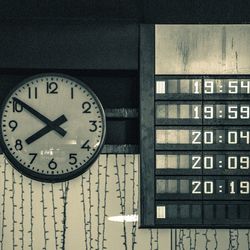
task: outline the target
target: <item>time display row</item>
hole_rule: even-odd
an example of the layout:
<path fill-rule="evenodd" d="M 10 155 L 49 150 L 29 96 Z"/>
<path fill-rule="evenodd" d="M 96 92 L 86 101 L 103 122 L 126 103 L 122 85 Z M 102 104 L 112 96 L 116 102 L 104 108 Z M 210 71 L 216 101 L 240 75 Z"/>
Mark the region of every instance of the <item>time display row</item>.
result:
<path fill-rule="evenodd" d="M 156 127 L 156 134 L 155 132 L 156 140 L 156 149 L 162 150 L 166 150 L 177 149 L 181 150 L 181 147 L 178 148 L 178 146 L 185 145 L 191 145 L 193 150 L 197 149 L 202 150 L 224 149 L 228 150 L 229 149 L 249 150 L 250 138 L 250 130 L 245 128 L 239 127 L 227 127 L 223 129 L 216 127 L 212 130 L 211 127 L 202 127 L 204 128 L 197 127 L 187 128 L 183 127 L 179 128 L 171 127 Z"/>
<path fill-rule="evenodd" d="M 231 201 L 227 204 L 226 201 L 162 201 L 157 201 L 155 211 L 156 209 L 156 218 L 159 224 L 166 222 L 174 225 L 174 227 L 177 223 L 187 225 L 202 224 L 202 220 L 207 224 L 212 225 L 216 225 L 219 223 L 225 223 L 225 221 L 231 225 L 235 224 L 240 225 L 245 224 L 249 224 L 250 214 L 250 203 L 246 201 L 243 203 Z"/>
<path fill-rule="evenodd" d="M 176 199 L 181 198 L 193 198 L 222 199 L 235 198 L 250 199 L 249 195 L 250 193 L 250 176 L 241 178 L 237 177 L 223 177 L 225 178 L 219 177 L 220 178 L 212 177 L 183 177 L 176 177 L 168 177 L 168 179 L 156 179 L 156 194 L 162 195 L 169 195 L 169 198 L 173 199 L 176 194 Z"/>
<path fill-rule="evenodd" d="M 205 80 L 199 79 L 171 79 L 164 77 L 156 76 L 155 90 L 157 95 L 172 94 L 190 94 L 199 95 L 204 94 L 208 95 L 215 94 L 228 94 L 232 95 L 243 94 L 250 94 L 250 79 L 203 79 Z"/>
<path fill-rule="evenodd" d="M 225 170 L 231 174 L 240 173 L 244 174 L 249 173 L 250 175 L 250 152 L 239 152 L 225 153 L 221 152 L 217 153 L 213 152 L 208 152 L 204 153 L 200 152 L 189 153 L 183 152 L 172 152 L 162 153 L 158 152 L 160 153 L 156 153 L 156 170 L 173 170 L 177 172 L 177 173 L 184 170 L 187 170 L 187 173 L 191 174 L 195 172 L 201 172 L 209 174 L 213 171 L 219 171 L 219 173 L 223 173 Z"/>
<path fill-rule="evenodd" d="M 186 124 L 194 123 L 195 124 L 202 124 L 202 122 L 215 124 L 216 120 L 219 124 L 250 124 L 250 107 L 249 103 L 224 103 L 216 104 L 204 103 L 198 102 L 190 104 L 183 103 L 173 104 L 166 104 L 162 103 L 156 103 L 156 124 L 160 125 L 165 124 L 172 124 L 175 122 Z"/>

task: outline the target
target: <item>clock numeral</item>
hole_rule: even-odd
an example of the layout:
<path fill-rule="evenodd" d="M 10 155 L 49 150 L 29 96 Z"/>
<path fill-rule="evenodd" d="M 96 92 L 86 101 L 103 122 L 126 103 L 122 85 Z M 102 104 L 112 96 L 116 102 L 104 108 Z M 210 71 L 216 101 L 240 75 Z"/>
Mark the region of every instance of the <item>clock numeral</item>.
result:
<path fill-rule="evenodd" d="M 29 87 L 28 90 L 28 98 L 31 99 L 32 97 L 33 96 L 31 87 Z M 34 97 L 36 100 L 38 95 L 37 94 L 37 87 L 35 87 L 34 90 Z"/>
<path fill-rule="evenodd" d="M 30 164 L 32 164 L 37 156 L 37 153 L 29 153 L 29 155 L 33 156 L 30 162 Z"/>
<path fill-rule="evenodd" d="M 71 88 L 71 99 L 75 98 L 74 97 L 74 90 L 75 89 Z"/>
<path fill-rule="evenodd" d="M 48 167 L 52 170 L 56 169 L 57 168 L 57 164 L 54 160 L 54 158 L 52 158 L 48 165 Z"/>
<path fill-rule="evenodd" d="M 19 151 L 23 149 L 22 141 L 19 139 L 17 139 L 15 145 L 15 149 Z"/>
<path fill-rule="evenodd" d="M 12 119 L 9 123 L 9 127 L 10 127 L 12 132 L 16 129 L 18 125 L 17 121 L 13 120 Z"/>
<path fill-rule="evenodd" d="M 49 83 L 48 81 L 46 87 L 47 85 L 47 93 L 50 94 L 58 94 L 57 88 L 58 90 L 58 84 L 55 82 L 51 82 Z"/>
<path fill-rule="evenodd" d="M 15 101 L 13 101 L 13 112 L 22 112 L 23 111 L 23 107 Z"/>
<path fill-rule="evenodd" d="M 95 120 L 90 120 L 89 122 L 93 127 L 90 129 L 88 130 L 91 132 L 95 132 L 97 129 L 97 124 L 96 126 L 97 121 Z"/>
<path fill-rule="evenodd" d="M 91 110 L 91 104 L 88 102 L 83 102 L 82 105 L 83 110 L 82 113 L 91 113 L 90 108 Z"/>
<path fill-rule="evenodd" d="M 89 140 L 87 140 L 82 146 L 81 148 L 83 149 L 87 149 L 88 152 L 91 148 L 89 144 Z"/>
<path fill-rule="evenodd" d="M 77 156 L 76 158 L 77 154 L 75 153 L 70 153 L 69 156 L 69 164 L 72 165 L 76 164 L 77 162 Z"/>

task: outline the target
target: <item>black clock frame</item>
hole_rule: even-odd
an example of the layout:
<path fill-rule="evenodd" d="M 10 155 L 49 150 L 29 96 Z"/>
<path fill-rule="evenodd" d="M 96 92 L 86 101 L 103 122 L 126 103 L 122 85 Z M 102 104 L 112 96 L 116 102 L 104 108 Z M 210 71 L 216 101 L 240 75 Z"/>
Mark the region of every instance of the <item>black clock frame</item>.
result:
<path fill-rule="evenodd" d="M 88 86 L 80 80 L 74 77 L 70 76 L 66 74 L 58 73 L 40 73 L 42 74 L 37 74 L 27 78 L 22 81 L 13 88 L 8 94 L 4 100 L 1 107 L 0 112 L 0 146 L 3 152 L 10 163 L 14 168 L 22 174 L 35 180 L 39 181 L 52 183 L 59 182 L 67 181 L 72 179 L 80 175 L 86 171 L 92 165 L 99 155 L 104 145 L 106 134 L 106 119 L 104 110 L 99 99 L 90 87 Z M 92 96 L 95 100 L 100 110 L 102 118 L 103 124 L 103 134 L 98 148 L 90 159 L 89 161 L 88 161 L 80 167 L 73 171 L 68 173 L 53 175 L 48 175 L 35 172 L 23 166 L 20 162 L 16 160 L 8 149 L 4 141 L 2 127 L 2 120 L 5 106 L 12 94 L 23 85 L 32 80 L 41 77 L 50 77 L 53 76 L 63 77 L 75 82 L 84 87 Z"/>

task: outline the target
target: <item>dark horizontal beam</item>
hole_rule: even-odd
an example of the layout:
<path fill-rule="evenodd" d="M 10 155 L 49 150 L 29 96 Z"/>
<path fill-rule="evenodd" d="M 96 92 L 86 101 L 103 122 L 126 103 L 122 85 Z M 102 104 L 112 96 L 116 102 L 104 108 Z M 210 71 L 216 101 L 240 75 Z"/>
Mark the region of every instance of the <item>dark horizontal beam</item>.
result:
<path fill-rule="evenodd" d="M 54 22 L 50 23 L 41 21 L 20 23 L 16 22 L 1 22 L 0 27 L 0 68 L 9 69 L 50 69 L 99 70 L 138 70 L 138 25 L 126 23 L 108 24 L 84 24 L 80 22 L 68 22 L 65 20 L 61 22 Z"/>
<path fill-rule="evenodd" d="M 47 17 L 56 18 L 61 17 L 76 18 L 83 17 L 83 16 L 87 19 L 128 19 L 137 19 L 140 15 L 140 6 L 141 0 L 122 0 L 124 1 L 116 0 L 101 1 L 95 0 L 55 0 L 51 1 L 31 0 L 10 0 L 6 1 L 0 1 L 0 17 L 3 18 L 21 18 L 19 17 L 28 18 L 42 18 Z"/>
<path fill-rule="evenodd" d="M 145 16 L 144 22 L 148 23 L 165 24 L 163 23 L 172 24 L 222 24 L 226 23 L 230 24 L 237 23 L 249 23 L 250 21 L 249 11 L 250 7 L 250 1 L 224 0 L 210 0 L 206 1 L 202 0 L 193 0 L 195 1 L 187 0 L 164 0 L 154 1 L 144 0 L 144 18 Z"/>
<path fill-rule="evenodd" d="M 49 22 L 56 20 L 74 20 L 91 23 L 96 22 L 102 23 L 105 22 L 115 22 L 128 21 L 136 23 L 178 23 L 182 24 L 187 23 L 212 23 L 250 23 L 250 18 L 249 13 L 250 1 L 228 0 L 211 0 L 207 1 L 201 0 L 159 0 L 155 1 L 149 0 L 111 0 L 107 1 L 89 0 L 55 0 L 51 1 L 31 0 L 9 0 L 7 1 L 0 1 L 0 22 L 5 21 L 13 21 L 13 20 L 33 22 L 37 20 L 49 20 Z"/>

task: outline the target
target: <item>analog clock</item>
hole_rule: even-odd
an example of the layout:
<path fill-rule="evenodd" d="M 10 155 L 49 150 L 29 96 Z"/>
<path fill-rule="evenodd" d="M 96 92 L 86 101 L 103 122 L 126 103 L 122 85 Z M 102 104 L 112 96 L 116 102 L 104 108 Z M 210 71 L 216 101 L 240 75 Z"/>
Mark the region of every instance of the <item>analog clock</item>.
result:
<path fill-rule="evenodd" d="M 49 73 L 34 76 L 21 82 L 7 97 L 3 103 L 0 115 L 1 121 L 0 145 L 3 151 L 10 162 L 16 169 L 25 175 L 38 180 L 48 182 L 56 182 L 68 180 L 79 175 L 84 172 L 97 157 L 103 145 L 106 131 L 105 115 L 101 103 L 91 89 L 79 80 L 66 75 Z"/>

